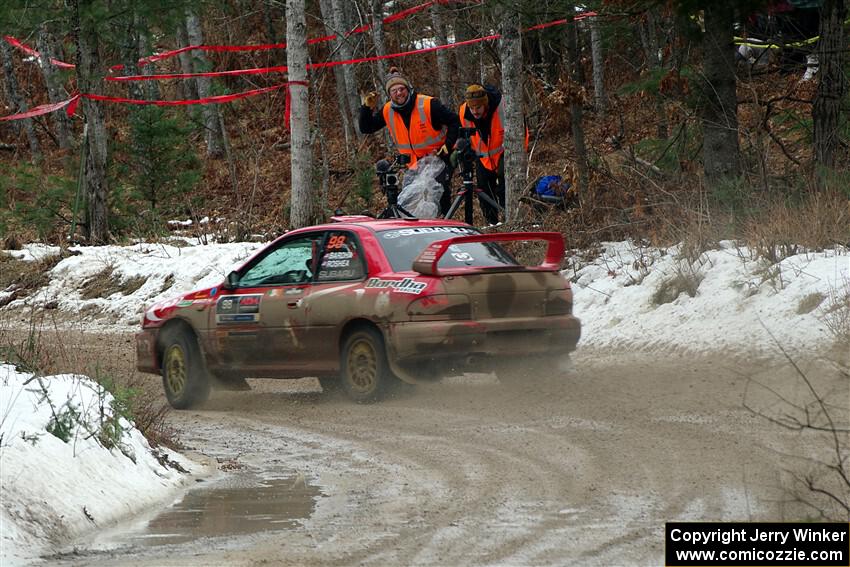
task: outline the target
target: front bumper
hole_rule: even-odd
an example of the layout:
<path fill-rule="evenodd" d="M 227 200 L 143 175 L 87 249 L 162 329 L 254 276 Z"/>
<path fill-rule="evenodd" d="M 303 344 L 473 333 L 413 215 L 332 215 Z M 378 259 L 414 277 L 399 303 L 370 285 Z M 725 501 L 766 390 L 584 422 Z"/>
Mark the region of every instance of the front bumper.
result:
<path fill-rule="evenodd" d="M 409 364 L 427 360 L 448 359 L 482 354 L 495 359 L 540 354 L 556 355 L 569 353 L 575 349 L 581 334 L 581 327 L 579 319 L 571 315 L 560 316 L 472 321 L 437 321 L 392 323 L 387 327 L 387 341 L 391 357 L 400 364 Z"/>

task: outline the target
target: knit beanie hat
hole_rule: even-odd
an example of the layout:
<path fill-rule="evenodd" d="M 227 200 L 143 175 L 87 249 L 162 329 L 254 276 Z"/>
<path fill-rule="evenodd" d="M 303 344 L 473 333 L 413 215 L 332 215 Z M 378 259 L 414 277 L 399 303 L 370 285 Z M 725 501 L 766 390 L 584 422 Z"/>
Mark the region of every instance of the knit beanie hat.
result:
<path fill-rule="evenodd" d="M 485 88 L 479 84 L 472 84 L 467 87 L 464 96 L 464 98 L 468 105 L 472 107 L 477 107 L 486 106 L 488 103 L 488 97 Z"/>
<path fill-rule="evenodd" d="M 396 67 L 390 67 L 388 74 L 385 80 L 385 90 L 388 95 L 390 90 L 393 86 L 400 85 L 404 85 L 408 90 L 412 90 L 412 86 L 408 79 L 402 75 L 401 71 Z"/>

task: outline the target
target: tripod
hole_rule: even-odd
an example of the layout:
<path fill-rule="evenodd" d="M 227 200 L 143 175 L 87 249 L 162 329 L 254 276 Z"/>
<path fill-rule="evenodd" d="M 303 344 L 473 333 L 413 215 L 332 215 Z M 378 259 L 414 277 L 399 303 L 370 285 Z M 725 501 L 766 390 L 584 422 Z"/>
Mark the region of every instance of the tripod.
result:
<path fill-rule="evenodd" d="M 387 197 L 388 206 L 379 214 L 377 218 L 382 219 L 394 218 L 407 219 L 415 219 L 415 217 L 400 205 L 397 202 L 399 191 L 397 185 L 390 187 L 384 187 L 384 191 Z"/>
<path fill-rule="evenodd" d="M 386 160 L 380 160 L 376 165 L 376 172 L 378 176 L 382 190 L 386 196 L 387 200 L 387 206 L 378 216 L 379 219 L 397 218 L 404 219 L 413 219 L 417 218 L 398 204 L 399 188 L 398 183 L 399 181 L 397 173 L 399 168 L 409 162 L 406 155 L 401 154 L 396 157 L 392 164 Z"/>
<path fill-rule="evenodd" d="M 474 170 L 475 166 L 473 153 L 467 138 L 460 138 L 457 143 L 456 147 L 460 153 L 462 185 L 444 218 L 448 219 L 452 217 L 463 202 L 464 206 L 464 223 L 471 225 L 473 222 L 473 195 L 477 194 L 479 198 L 502 213 L 505 209 L 482 189 L 474 187 Z M 466 145 L 462 144 L 466 140 Z"/>

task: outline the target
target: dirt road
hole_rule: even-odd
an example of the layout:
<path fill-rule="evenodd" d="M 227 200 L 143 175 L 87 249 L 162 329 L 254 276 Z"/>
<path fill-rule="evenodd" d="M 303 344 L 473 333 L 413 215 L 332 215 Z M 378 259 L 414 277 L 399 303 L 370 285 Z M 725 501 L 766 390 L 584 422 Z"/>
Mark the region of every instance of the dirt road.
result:
<path fill-rule="evenodd" d="M 293 478 L 292 483 L 317 487 L 301 520 L 281 530 L 224 537 L 213 528 L 225 520 L 226 510 L 202 516 L 195 527 L 197 538 L 177 544 L 146 544 L 126 526 L 90 545 L 101 550 L 63 557 L 65 563 L 128 565 L 296 564 L 301 565 L 663 565 L 663 522 L 677 520 L 792 520 L 799 511 L 789 507 L 784 470 L 804 448 L 805 436 L 781 429 L 744 409 L 742 401 L 767 408 L 771 399 L 753 393 L 753 378 L 792 398 L 805 394 L 782 365 L 748 365 L 719 356 L 695 360 L 667 359 L 635 354 L 607 355 L 585 349 L 574 357 L 574 369 L 525 388 L 503 386 L 491 375 L 469 376 L 423 387 L 377 405 L 355 405 L 341 397 L 323 395 L 314 381 L 256 381 L 252 392 L 217 392 L 202 410 L 174 413 L 172 419 L 189 445 L 226 465 L 222 477 Z M 828 379 L 829 369 L 816 363 L 805 368 Z"/>

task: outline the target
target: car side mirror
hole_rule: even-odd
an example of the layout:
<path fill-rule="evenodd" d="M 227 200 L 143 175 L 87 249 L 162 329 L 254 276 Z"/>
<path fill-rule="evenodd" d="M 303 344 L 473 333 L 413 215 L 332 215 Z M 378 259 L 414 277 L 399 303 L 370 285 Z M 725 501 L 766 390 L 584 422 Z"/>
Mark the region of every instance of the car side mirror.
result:
<path fill-rule="evenodd" d="M 228 290 L 234 289 L 238 287 L 239 279 L 239 275 L 236 271 L 232 271 L 227 275 L 225 283 Z"/>

